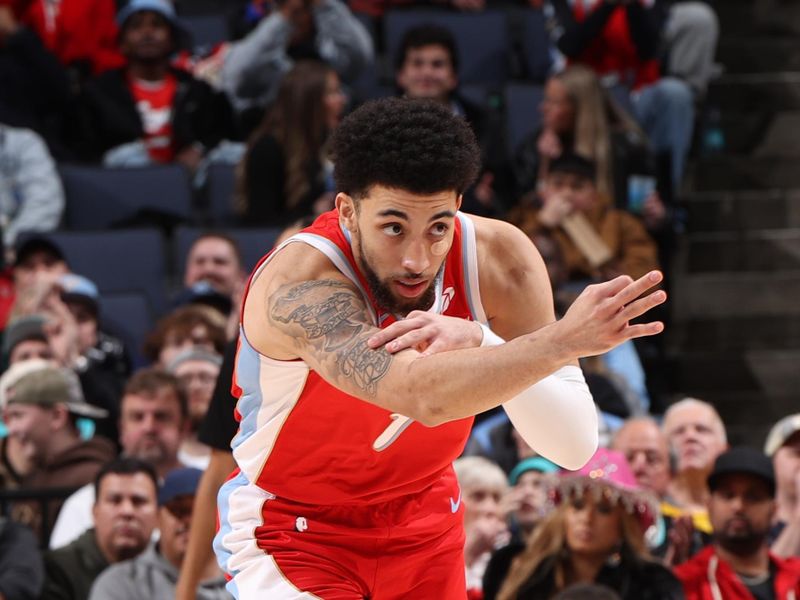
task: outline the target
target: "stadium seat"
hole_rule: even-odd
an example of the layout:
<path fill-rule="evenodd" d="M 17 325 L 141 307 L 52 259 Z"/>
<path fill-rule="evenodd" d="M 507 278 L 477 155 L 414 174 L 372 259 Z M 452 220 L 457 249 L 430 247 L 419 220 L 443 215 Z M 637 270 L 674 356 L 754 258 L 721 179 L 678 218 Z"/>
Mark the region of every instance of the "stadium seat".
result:
<path fill-rule="evenodd" d="M 543 96 L 543 88 L 536 84 L 508 84 L 505 89 L 506 109 L 506 123 L 507 139 L 509 156 L 513 157 L 518 146 L 526 136 L 536 131 L 541 126 L 541 115 L 539 109 Z"/>
<path fill-rule="evenodd" d="M 227 164 L 215 163 L 208 166 L 207 185 L 206 189 L 208 201 L 208 216 L 211 222 L 218 226 L 226 226 L 231 224 L 235 221 L 234 204 L 234 194 L 236 182 L 236 166 Z"/>
<path fill-rule="evenodd" d="M 146 362 L 142 355 L 142 348 L 145 337 L 151 330 L 154 324 L 147 297 L 143 293 L 135 292 L 129 293 L 103 293 L 101 301 L 101 321 L 108 332 L 119 337 L 129 350 L 133 364 L 134 369 L 143 366 Z"/>
<path fill-rule="evenodd" d="M 193 217 L 192 196 L 188 175 L 183 167 L 176 165 L 135 168 L 107 168 L 65 165 L 60 168 L 66 196 L 65 224 L 69 229 L 100 229 L 128 224 L 161 224 L 172 225 L 176 222 L 191 221 Z"/>
<path fill-rule="evenodd" d="M 485 11 L 478 14 L 465 14 L 431 10 L 395 10 L 387 12 L 385 19 L 385 33 L 386 47 L 390 61 L 394 65 L 394 60 L 403 36 L 409 28 L 424 24 L 435 24 L 449 29 L 454 35 L 458 48 L 460 66 L 459 77 L 461 83 L 483 83 L 502 84 L 508 79 L 510 48 L 506 13 L 495 11 Z"/>
<path fill-rule="evenodd" d="M 191 36 L 192 43 L 194 48 L 200 50 L 209 50 L 219 43 L 229 41 L 230 37 L 227 20 L 225 15 L 200 15 L 184 16 L 180 17 L 180 21 Z"/>
<path fill-rule="evenodd" d="M 143 293 L 149 301 L 150 315 L 160 315 L 165 307 L 165 251 L 161 235 L 156 229 L 131 229 L 127 230 L 81 232 L 65 231 L 56 232 L 46 235 L 63 250 L 72 271 L 87 277 L 96 284 L 102 296 L 108 293 Z"/>
<path fill-rule="evenodd" d="M 523 11 L 522 22 L 522 50 L 525 63 L 527 78 L 534 81 L 544 83 L 550 70 L 552 61 L 550 53 L 550 40 L 546 29 L 544 16 L 541 10 L 531 10 Z"/>
<path fill-rule="evenodd" d="M 230 236 L 238 242 L 242 254 L 245 270 L 249 272 L 257 264 L 258 260 L 272 248 L 282 229 L 277 227 L 270 228 L 259 228 L 243 229 L 239 228 L 217 229 L 222 233 Z M 182 279 L 187 256 L 192 243 L 203 233 L 208 230 L 191 227 L 179 227 L 175 233 L 175 257 L 176 263 L 174 272 Z"/>

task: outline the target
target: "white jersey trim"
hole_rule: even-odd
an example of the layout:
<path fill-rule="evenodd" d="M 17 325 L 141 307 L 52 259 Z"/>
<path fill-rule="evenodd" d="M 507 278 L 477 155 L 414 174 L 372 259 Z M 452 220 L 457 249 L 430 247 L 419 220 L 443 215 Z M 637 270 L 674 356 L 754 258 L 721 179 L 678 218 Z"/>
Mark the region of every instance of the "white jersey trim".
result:
<path fill-rule="evenodd" d="M 461 222 L 462 240 L 462 255 L 465 291 L 467 295 L 467 301 L 474 321 L 488 325 L 488 320 L 481 301 L 477 253 L 477 243 L 474 222 L 465 214 L 458 211 L 457 216 Z"/>

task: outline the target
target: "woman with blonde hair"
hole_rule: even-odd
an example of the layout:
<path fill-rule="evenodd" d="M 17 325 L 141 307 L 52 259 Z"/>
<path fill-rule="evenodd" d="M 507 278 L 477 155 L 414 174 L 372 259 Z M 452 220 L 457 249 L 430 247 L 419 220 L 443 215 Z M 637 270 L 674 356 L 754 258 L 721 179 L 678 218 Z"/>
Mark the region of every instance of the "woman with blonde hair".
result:
<path fill-rule="evenodd" d="M 539 108 L 542 118 L 542 128 L 523 140 L 515 154 L 514 170 L 520 196 L 536 191 L 548 172 L 550 162 L 566 152 L 581 155 L 593 161 L 597 167 L 597 186 L 599 193 L 620 208 L 627 208 L 629 178 L 635 175 L 652 174 L 656 172 L 656 161 L 645 135 L 634 119 L 619 106 L 608 94 L 593 71 L 585 66 L 575 65 L 550 77 L 545 86 L 544 97 Z M 657 193 L 652 193 L 642 208 L 642 216 L 649 228 L 661 225 L 665 214 L 664 207 Z"/>
<path fill-rule="evenodd" d="M 246 154 L 239 166 L 237 177 L 237 210 L 243 223 L 249 226 L 260 225 L 284 226 L 309 214 L 323 212 L 333 206 L 332 164 L 327 156 L 327 140 L 341 118 L 345 103 L 336 71 L 321 62 L 308 60 L 298 62 L 282 80 L 275 103 L 268 109 L 262 122 L 251 136 Z"/>
<path fill-rule="evenodd" d="M 624 455 L 601 448 L 581 471 L 561 477 L 552 492 L 555 509 L 538 527 L 525 551 L 515 559 L 510 572 L 497 596 L 497 600 L 547 600 L 573 584 L 584 583 L 602 584 L 616 591 L 623 600 L 679 600 L 684 597 L 681 585 L 668 569 L 649 559 L 645 544 L 645 532 L 655 521 L 657 506 L 656 500 L 639 488 Z"/>

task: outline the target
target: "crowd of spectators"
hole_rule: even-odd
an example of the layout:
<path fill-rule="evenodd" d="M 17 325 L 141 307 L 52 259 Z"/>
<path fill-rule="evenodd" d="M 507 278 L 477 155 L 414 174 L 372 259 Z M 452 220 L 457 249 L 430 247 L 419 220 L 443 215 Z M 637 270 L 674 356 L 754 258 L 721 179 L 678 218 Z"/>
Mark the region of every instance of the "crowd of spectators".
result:
<path fill-rule="evenodd" d="M 210 164 L 231 166 L 230 210 L 239 225 L 284 228 L 287 236 L 333 206 L 334 188 L 328 140 L 345 112 L 374 93 L 439 101 L 470 122 L 482 149 L 481 176 L 464 197 L 464 211 L 511 221 L 532 238 L 546 262 L 558 311 L 563 312 L 585 285 L 624 274 L 637 277 L 657 267 L 669 272 L 674 236 L 682 225 L 679 201 L 696 122 L 713 76 L 718 24 L 711 5 L 696 0 L 535 0 L 498 2 L 459 0 L 438 3 L 429 14 L 481 14 L 486 10 L 539 11 L 550 72 L 544 80 L 530 80 L 522 69 L 515 81 L 542 86 L 541 104 L 528 106 L 532 131 L 514 149 L 507 146 L 503 94 L 461 86 L 459 49 L 478 40 L 459 40 L 447 26 L 423 21 L 404 32 L 390 56 L 384 25 L 387 11 L 417 8 L 414 0 L 298 0 L 207 2 L 226 21 L 229 35 L 210 46 L 195 45 L 180 13 L 190 4 L 165 0 L 0 0 L 0 223 L 6 268 L 0 275 L 2 346 L 0 469 L 4 515 L 0 522 L 0 599 L 227 598 L 223 575 L 211 557 L 216 491 L 233 468 L 229 444 L 236 430 L 230 384 L 247 265 L 236 240 L 215 223 L 191 244 L 163 312 L 139 349 L 104 320 L 102 284 L 72 270 L 69 257 L 48 233 L 59 229 L 68 200 L 58 169 L 68 163 L 133 169 L 158 164 L 180 164 L 199 187 Z M 800 414 L 778 420 L 761 451 L 728 445 L 724 423 L 713 405 L 691 397 L 667 404 L 670 391 L 652 383 L 660 347 L 630 344 L 581 364 L 601 415 L 602 447 L 581 471 L 564 472 L 521 440 L 501 410 L 479 416 L 464 454 L 455 465 L 466 509 L 465 569 L 469 598 L 785 599 L 800 591 Z M 372 75 L 384 86 L 362 85 Z"/>

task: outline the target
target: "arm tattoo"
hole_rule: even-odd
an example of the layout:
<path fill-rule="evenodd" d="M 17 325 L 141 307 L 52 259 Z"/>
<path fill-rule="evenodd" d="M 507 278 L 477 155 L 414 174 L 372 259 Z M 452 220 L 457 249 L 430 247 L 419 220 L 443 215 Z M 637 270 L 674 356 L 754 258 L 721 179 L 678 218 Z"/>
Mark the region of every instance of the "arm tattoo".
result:
<path fill-rule="evenodd" d="M 305 282 L 291 287 L 279 289 L 269 300 L 269 315 L 272 320 L 287 325 L 298 325 L 309 343 L 319 351 L 318 356 L 321 363 L 329 362 L 331 357 L 335 357 L 335 375 L 353 382 L 359 388 L 374 396 L 377 391 L 377 382 L 387 373 L 392 361 L 392 356 L 382 348 L 373 350 L 368 347 L 366 340 L 368 316 L 362 301 L 351 288 L 341 282 L 330 280 Z"/>

